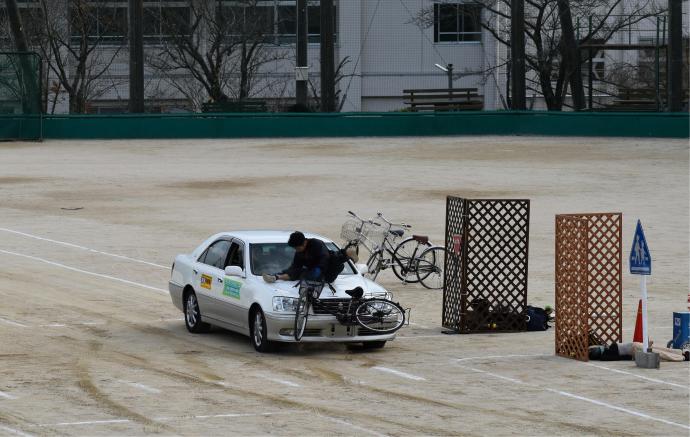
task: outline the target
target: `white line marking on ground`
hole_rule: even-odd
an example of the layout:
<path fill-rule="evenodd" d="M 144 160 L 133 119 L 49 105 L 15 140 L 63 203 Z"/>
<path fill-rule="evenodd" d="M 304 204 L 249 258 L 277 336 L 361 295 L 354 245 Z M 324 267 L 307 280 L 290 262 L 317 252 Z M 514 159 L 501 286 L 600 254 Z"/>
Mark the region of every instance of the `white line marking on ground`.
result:
<path fill-rule="evenodd" d="M 78 325 L 93 326 L 103 325 L 107 324 L 107 322 L 101 321 L 99 322 L 81 322 L 77 323 Z"/>
<path fill-rule="evenodd" d="M 58 323 L 53 323 L 51 324 L 43 324 L 38 326 L 41 327 L 49 327 L 53 328 L 60 327 L 64 327 L 68 326 L 66 324 Z"/>
<path fill-rule="evenodd" d="M 4 425 L 0 425 L 0 430 L 2 430 L 8 432 L 12 434 L 17 435 L 24 437 L 33 437 L 33 435 L 32 434 L 28 434 L 16 429 L 5 426 Z"/>
<path fill-rule="evenodd" d="M 261 377 L 264 379 L 277 383 L 292 387 L 302 387 L 298 384 L 290 381 L 278 379 L 267 377 Z"/>
<path fill-rule="evenodd" d="M 4 250 L 0 250 L 0 253 L 21 257 L 37 261 L 43 262 L 47 264 L 63 268 L 88 275 L 108 279 L 119 282 L 144 288 L 162 293 L 166 295 L 170 293 L 166 290 L 142 284 L 111 276 L 92 272 L 84 270 L 58 263 L 44 259 L 32 256 L 9 251 Z"/>
<path fill-rule="evenodd" d="M 10 320 L 4 318 L 0 318 L 0 322 L 10 325 L 20 327 L 26 328 L 30 326 L 20 323 Z"/>
<path fill-rule="evenodd" d="M 438 334 L 434 335 L 420 335 L 400 336 L 396 336 L 395 339 L 417 339 L 436 338 L 445 337 L 448 335 L 442 334 Z"/>
<path fill-rule="evenodd" d="M 591 403 L 608 408 L 623 412 L 632 415 L 678 427 L 690 430 L 690 426 L 651 416 L 647 414 L 610 404 L 604 402 L 563 391 L 547 388 L 546 390 L 557 394 Z"/>
<path fill-rule="evenodd" d="M 140 263 L 165 269 L 169 269 L 170 267 L 142 260 L 121 255 L 114 254 L 93 249 L 71 243 L 46 238 L 22 232 L 4 228 L 0 228 L 0 231 L 11 233 L 35 239 L 62 245 L 104 255 Z"/>
<path fill-rule="evenodd" d="M 501 359 L 512 358 L 533 357 L 537 357 L 554 356 L 549 354 L 514 354 L 510 355 L 501 355 L 485 356 L 465 357 L 467 358 L 454 359 L 451 361 L 460 362 L 473 360 L 492 359 Z"/>
<path fill-rule="evenodd" d="M 590 363 L 584 363 L 585 364 L 597 368 L 617 373 L 619 373 L 631 376 L 659 384 L 663 384 L 681 388 L 688 389 L 690 390 L 690 388 L 687 384 L 684 385 L 668 382 L 661 380 L 647 377 L 633 373 L 617 369 L 615 369 L 603 366 Z"/>
<path fill-rule="evenodd" d="M 365 432 L 378 437 L 389 437 L 385 434 L 382 434 L 377 432 L 348 422 L 334 417 L 326 416 L 321 415 L 331 421 L 339 424 L 348 426 L 354 429 Z"/>
<path fill-rule="evenodd" d="M 223 418 L 251 417 L 264 416 L 287 415 L 291 415 L 299 413 L 305 414 L 302 412 L 290 411 L 288 412 L 276 412 L 254 413 L 233 413 L 225 414 L 207 415 L 203 415 L 191 416 L 191 418 L 196 419 Z M 188 417 L 180 417 L 178 418 L 171 417 L 167 418 L 156 418 L 153 420 L 160 421 L 167 421 L 181 419 L 185 419 Z"/>
<path fill-rule="evenodd" d="M 70 422 L 65 422 L 50 424 L 45 424 L 37 425 L 42 427 L 59 426 L 67 426 L 88 425 L 101 424 L 124 423 L 128 423 L 132 421 L 128 419 L 113 419 L 111 420 L 96 420 L 92 421 Z"/>
<path fill-rule="evenodd" d="M 10 400 L 17 399 L 16 397 L 8 394 L 4 392 L 0 391 L 0 398 L 2 398 Z"/>
<path fill-rule="evenodd" d="M 424 381 L 427 379 L 422 377 L 410 374 L 393 369 L 388 368 L 384 367 L 376 366 L 371 369 L 375 370 L 396 375 L 407 379 L 418 381 Z"/>
<path fill-rule="evenodd" d="M 490 372 L 461 365 L 457 366 L 479 373 L 491 376 L 503 380 L 509 381 L 519 385 L 527 386 L 557 394 L 567 397 L 580 400 L 635 416 L 646 419 L 659 422 L 678 427 L 690 430 L 690 426 L 685 425 L 659 418 L 643 413 L 614 405 L 604 402 L 563 391 L 550 388 L 545 388 L 516 379 Z"/>
<path fill-rule="evenodd" d="M 118 382 L 137 388 L 147 392 L 157 394 L 161 393 L 160 389 L 153 388 L 140 383 L 137 383 L 123 380 L 119 380 Z"/>

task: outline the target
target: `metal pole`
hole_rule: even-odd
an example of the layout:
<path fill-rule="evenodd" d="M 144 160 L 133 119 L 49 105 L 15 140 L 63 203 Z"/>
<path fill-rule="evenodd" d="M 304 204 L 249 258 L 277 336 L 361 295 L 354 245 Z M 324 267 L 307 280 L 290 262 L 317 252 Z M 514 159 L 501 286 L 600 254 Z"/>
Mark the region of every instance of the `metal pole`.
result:
<path fill-rule="evenodd" d="M 683 62 L 682 49 L 682 29 L 683 25 L 682 20 L 682 0 L 669 0 L 669 38 L 666 52 L 668 65 L 667 92 L 668 110 L 672 112 L 677 112 L 681 111 L 683 97 L 682 92 L 682 66 Z"/>
<path fill-rule="evenodd" d="M 593 108 L 593 60 L 594 52 L 591 47 L 588 51 L 589 59 L 589 73 L 588 84 L 589 88 L 588 95 L 588 101 L 590 112 Z M 592 17 L 590 14 L 589 19 L 588 35 L 592 35 Z"/>
<path fill-rule="evenodd" d="M 647 314 L 647 301 L 648 297 L 646 285 L 646 275 L 641 275 L 642 306 L 643 338 L 643 352 L 652 352 L 649 350 L 648 337 Z"/>
<path fill-rule="evenodd" d="M 129 0 L 129 50 L 130 54 L 129 101 L 129 113 L 143 113 L 145 109 L 144 104 L 144 64 L 143 41 L 143 0 Z"/>
<path fill-rule="evenodd" d="M 321 48 L 321 112 L 335 112 L 335 70 L 334 39 L 334 0 L 320 0 Z"/>
<path fill-rule="evenodd" d="M 657 16 L 656 36 L 655 45 L 655 88 L 656 112 L 660 111 L 661 102 L 660 95 L 660 51 L 659 44 L 660 22 L 660 17 Z"/>
<path fill-rule="evenodd" d="M 297 0 L 297 67 L 301 68 L 300 73 L 304 75 L 308 60 L 308 35 L 307 12 L 307 0 Z M 306 77 L 298 77 L 296 81 L 296 101 L 297 105 L 304 109 L 307 105 L 307 82 Z"/>
<path fill-rule="evenodd" d="M 511 0 L 511 64 L 512 70 L 511 74 L 512 86 L 511 110 L 526 110 L 525 69 L 525 35 L 524 28 L 525 24 L 524 17 L 524 0 Z"/>
<path fill-rule="evenodd" d="M 448 75 L 448 88 L 451 89 L 453 88 L 453 64 L 449 64 L 447 65 Z"/>

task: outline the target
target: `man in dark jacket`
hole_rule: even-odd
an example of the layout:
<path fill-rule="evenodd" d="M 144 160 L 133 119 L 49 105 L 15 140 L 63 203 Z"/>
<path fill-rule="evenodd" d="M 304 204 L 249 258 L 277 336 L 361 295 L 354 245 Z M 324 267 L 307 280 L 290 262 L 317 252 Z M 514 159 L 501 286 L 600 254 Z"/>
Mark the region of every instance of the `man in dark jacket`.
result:
<path fill-rule="evenodd" d="M 288 241 L 288 245 L 296 250 L 291 266 L 281 272 L 274 274 L 264 274 L 263 279 L 267 282 L 271 283 L 277 280 L 296 280 L 300 278 L 310 280 L 323 280 L 328 283 L 333 282 L 342 271 L 348 258 L 357 261 L 356 252 L 354 247 L 338 251 L 330 251 L 321 240 L 313 238 L 307 239 L 302 232 L 296 231 L 291 234 Z"/>

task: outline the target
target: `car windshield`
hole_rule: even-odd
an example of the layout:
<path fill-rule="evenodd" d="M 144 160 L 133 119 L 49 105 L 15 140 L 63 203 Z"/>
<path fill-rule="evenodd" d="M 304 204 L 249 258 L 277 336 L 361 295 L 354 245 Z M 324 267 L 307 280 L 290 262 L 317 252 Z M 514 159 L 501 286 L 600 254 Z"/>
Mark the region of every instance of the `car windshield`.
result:
<path fill-rule="evenodd" d="M 293 248 L 284 243 L 260 243 L 256 244 L 250 244 L 250 254 L 251 272 L 258 276 L 264 273 L 274 274 L 285 270 L 291 265 L 295 252 Z M 340 275 L 353 275 L 354 271 L 349 263 L 346 263 L 345 267 Z M 332 251 L 338 250 L 337 246 L 331 242 L 325 242 L 327 248 Z"/>

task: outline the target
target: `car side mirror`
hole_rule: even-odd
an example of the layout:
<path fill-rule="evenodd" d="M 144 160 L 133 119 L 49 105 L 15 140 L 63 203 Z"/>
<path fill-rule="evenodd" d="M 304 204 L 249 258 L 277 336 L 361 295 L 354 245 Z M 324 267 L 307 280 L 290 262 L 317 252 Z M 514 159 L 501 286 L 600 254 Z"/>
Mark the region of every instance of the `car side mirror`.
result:
<path fill-rule="evenodd" d="M 225 274 L 228 276 L 234 276 L 244 278 L 245 276 L 244 272 L 242 268 L 238 266 L 227 266 L 225 269 Z"/>
<path fill-rule="evenodd" d="M 368 273 L 368 269 L 367 264 L 356 264 L 356 267 L 359 273 L 363 275 L 364 274 Z"/>

